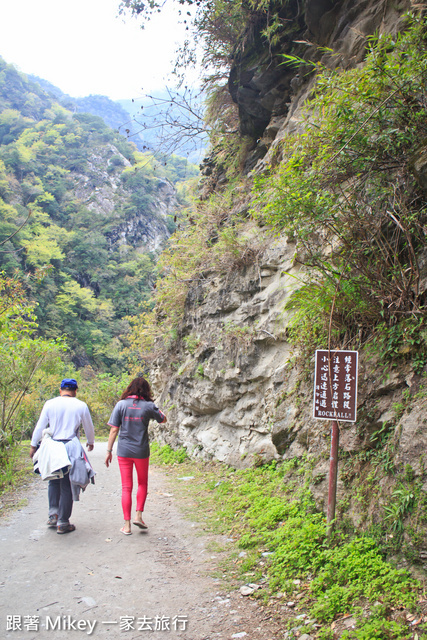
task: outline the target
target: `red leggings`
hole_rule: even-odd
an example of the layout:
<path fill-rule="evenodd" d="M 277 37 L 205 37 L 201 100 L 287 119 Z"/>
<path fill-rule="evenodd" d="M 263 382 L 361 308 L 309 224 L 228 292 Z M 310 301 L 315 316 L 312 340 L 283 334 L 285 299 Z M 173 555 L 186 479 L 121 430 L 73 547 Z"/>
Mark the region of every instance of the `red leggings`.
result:
<path fill-rule="evenodd" d="M 131 520 L 133 477 L 133 466 L 134 464 L 137 472 L 138 487 L 136 499 L 137 505 L 135 510 L 143 512 L 147 494 L 149 458 L 138 459 L 138 458 L 121 457 L 117 457 L 121 475 L 122 487 L 122 505 L 124 520 Z"/>

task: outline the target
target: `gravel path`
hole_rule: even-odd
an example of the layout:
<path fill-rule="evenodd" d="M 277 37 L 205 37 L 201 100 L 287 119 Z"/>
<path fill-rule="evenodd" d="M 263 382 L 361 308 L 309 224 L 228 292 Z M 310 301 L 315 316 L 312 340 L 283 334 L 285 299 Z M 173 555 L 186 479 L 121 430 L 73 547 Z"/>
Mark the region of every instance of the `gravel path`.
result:
<path fill-rule="evenodd" d="M 130 640 L 174 640 L 178 638 L 185 640 L 273 640 L 284 635 L 265 610 L 252 600 L 241 596 L 237 590 L 226 594 L 218 580 L 210 575 L 217 559 L 209 549 L 211 538 L 200 531 L 199 526 L 184 517 L 179 508 L 179 496 L 167 484 L 167 480 L 160 470 L 151 468 L 149 479 L 149 494 L 144 515 L 149 531 L 144 533 L 134 527 L 132 536 L 125 536 L 119 532 L 122 522 L 119 473 L 116 457 L 108 471 L 104 465 L 106 443 L 97 443 L 90 459 L 97 473 L 95 485 L 90 485 L 74 507 L 71 521 L 76 525 L 76 532 L 59 536 L 55 529 L 47 527 L 47 484 L 37 477 L 28 492 L 28 504 L 0 521 L 0 637 L 15 640 L 51 640 L 88 637 Z"/>

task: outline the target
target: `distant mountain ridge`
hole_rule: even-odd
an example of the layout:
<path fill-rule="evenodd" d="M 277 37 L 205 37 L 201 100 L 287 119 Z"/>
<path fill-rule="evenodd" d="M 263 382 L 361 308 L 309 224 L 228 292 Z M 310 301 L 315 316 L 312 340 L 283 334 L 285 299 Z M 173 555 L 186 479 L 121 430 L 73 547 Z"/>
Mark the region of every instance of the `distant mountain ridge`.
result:
<path fill-rule="evenodd" d="M 197 163 L 201 161 L 205 146 L 201 138 L 196 140 L 194 136 L 181 143 L 177 149 L 171 144 L 165 144 L 163 138 L 164 130 L 163 121 L 175 122 L 178 130 L 178 123 L 182 115 L 180 108 L 171 101 L 169 93 L 165 90 L 158 92 L 154 98 L 147 96 L 135 99 L 122 99 L 115 101 L 106 96 L 100 95 L 91 95 L 81 98 L 75 98 L 64 93 L 57 87 L 48 81 L 34 75 L 28 75 L 29 80 L 40 85 L 46 92 L 52 96 L 63 106 L 73 112 L 85 112 L 101 117 L 107 125 L 121 133 L 141 151 L 149 150 L 154 153 L 167 156 L 173 153 L 187 158 L 190 163 Z M 197 126 L 197 118 L 186 112 L 186 117 Z M 170 129 L 172 125 L 165 125 Z"/>
<path fill-rule="evenodd" d="M 76 98 L 64 93 L 56 86 L 40 77 L 33 75 L 27 77 L 32 81 L 40 85 L 47 93 L 51 95 L 64 107 L 73 112 L 84 112 L 99 116 L 104 120 L 107 125 L 126 136 L 126 127 L 131 133 L 135 133 L 131 114 L 123 107 L 119 101 L 114 101 L 107 96 L 99 95 L 91 95 L 81 98 Z M 139 150 L 144 150 L 149 145 L 148 141 L 144 141 L 137 134 L 131 138 Z"/>

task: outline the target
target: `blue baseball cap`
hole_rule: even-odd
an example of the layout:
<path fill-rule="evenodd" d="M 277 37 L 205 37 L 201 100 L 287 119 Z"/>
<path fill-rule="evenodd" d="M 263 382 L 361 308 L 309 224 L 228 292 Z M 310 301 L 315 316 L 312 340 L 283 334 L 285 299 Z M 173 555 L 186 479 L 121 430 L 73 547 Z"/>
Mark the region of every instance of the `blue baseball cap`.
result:
<path fill-rule="evenodd" d="M 60 388 L 63 389 L 67 388 L 68 389 L 73 390 L 78 389 L 78 385 L 76 379 L 66 378 L 61 381 Z"/>

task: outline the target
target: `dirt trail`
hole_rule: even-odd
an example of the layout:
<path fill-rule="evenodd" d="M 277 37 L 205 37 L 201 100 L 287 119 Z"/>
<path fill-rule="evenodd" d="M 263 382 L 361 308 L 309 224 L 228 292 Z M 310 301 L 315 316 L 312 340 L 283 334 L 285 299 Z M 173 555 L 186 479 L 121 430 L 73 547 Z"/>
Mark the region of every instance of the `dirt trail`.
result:
<path fill-rule="evenodd" d="M 179 495 L 167 485 L 167 481 L 159 469 L 150 469 L 149 492 L 144 517 L 149 527 L 148 533 L 133 528 L 132 536 L 125 536 L 119 532 L 122 523 L 119 474 L 116 457 L 108 471 L 104 465 L 106 443 L 97 443 L 90 459 L 97 473 L 95 485 L 90 485 L 74 507 L 71 521 L 78 527 L 74 533 L 58 536 L 55 529 L 47 527 L 47 484 L 36 478 L 28 494 L 28 505 L 0 521 L 0 637 L 15 640 L 50 640 L 87 637 L 132 640 L 172 640 L 177 637 L 186 640 L 229 640 L 240 638 L 262 640 L 284 637 L 256 602 L 243 597 L 236 591 L 229 594 L 221 590 L 221 583 L 209 574 L 216 560 L 209 548 L 209 537 L 200 533 L 198 525 L 185 518 L 179 511 Z"/>

